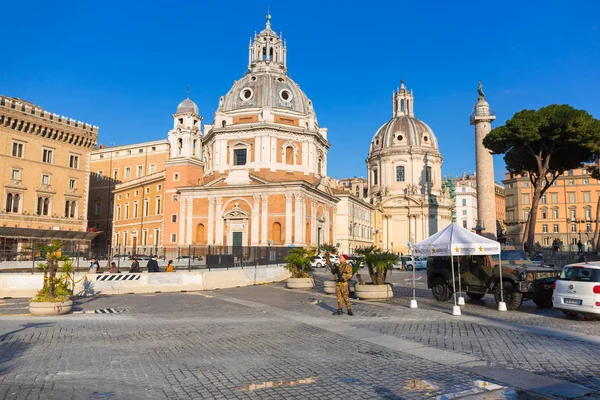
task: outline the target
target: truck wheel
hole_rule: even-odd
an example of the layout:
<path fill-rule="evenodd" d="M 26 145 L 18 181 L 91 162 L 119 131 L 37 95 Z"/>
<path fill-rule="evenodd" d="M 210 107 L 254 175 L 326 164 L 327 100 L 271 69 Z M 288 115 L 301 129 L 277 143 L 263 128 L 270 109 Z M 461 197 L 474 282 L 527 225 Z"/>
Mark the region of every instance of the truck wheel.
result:
<path fill-rule="evenodd" d="M 511 282 L 507 281 L 503 281 L 503 297 L 506 304 L 508 310 L 515 310 L 519 309 L 522 303 L 523 299 L 523 294 L 517 291 L 516 286 Z M 497 304 L 501 301 L 500 290 L 500 284 L 497 284 L 495 290 L 495 298 Z"/>
<path fill-rule="evenodd" d="M 448 301 L 452 296 L 452 290 L 444 280 L 440 278 L 436 278 L 432 283 L 431 289 L 433 295 L 436 300 L 441 301 Z"/>
<path fill-rule="evenodd" d="M 486 295 L 484 294 L 470 292 L 468 292 L 466 293 L 469 298 L 475 300 L 479 300 L 481 299 Z"/>
<path fill-rule="evenodd" d="M 543 294 L 539 294 L 533 298 L 533 301 L 538 307 L 543 308 L 552 308 L 553 306 L 552 297 L 550 293 L 547 293 Z"/>

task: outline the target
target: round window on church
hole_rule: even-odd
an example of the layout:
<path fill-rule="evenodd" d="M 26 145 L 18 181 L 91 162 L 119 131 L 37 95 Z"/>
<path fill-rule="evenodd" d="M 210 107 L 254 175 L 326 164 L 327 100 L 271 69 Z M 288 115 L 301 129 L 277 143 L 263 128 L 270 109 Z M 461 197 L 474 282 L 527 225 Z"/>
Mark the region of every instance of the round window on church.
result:
<path fill-rule="evenodd" d="M 398 135 L 397 138 L 398 141 L 402 141 L 403 140 L 403 136 L 402 135 Z"/>
<path fill-rule="evenodd" d="M 280 93 L 280 98 L 285 102 L 287 102 L 291 100 L 292 99 L 292 95 L 291 94 L 288 90 L 282 90 Z"/>
<path fill-rule="evenodd" d="M 428 140 L 429 140 L 427 136 L 424 136 L 423 139 L 426 143 Z"/>
<path fill-rule="evenodd" d="M 251 79 L 251 81 L 256 81 L 257 77 L 256 79 L 256 76 L 252 76 Z"/>
<path fill-rule="evenodd" d="M 240 93 L 240 98 L 244 101 L 250 100 L 252 97 L 253 93 L 252 89 L 248 88 L 244 88 Z"/>

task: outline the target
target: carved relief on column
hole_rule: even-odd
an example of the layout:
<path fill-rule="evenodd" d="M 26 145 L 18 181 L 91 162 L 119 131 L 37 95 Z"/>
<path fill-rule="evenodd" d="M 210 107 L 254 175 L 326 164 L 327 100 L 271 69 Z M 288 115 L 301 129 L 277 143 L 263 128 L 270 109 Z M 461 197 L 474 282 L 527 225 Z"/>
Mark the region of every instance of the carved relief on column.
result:
<path fill-rule="evenodd" d="M 215 202 L 213 197 L 209 197 L 208 200 L 208 221 L 207 234 L 208 232 L 207 243 L 209 245 L 214 245 L 214 222 L 215 224 L 214 217 L 214 204 Z"/>
<path fill-rule="evenodd" d="M 177 242 L 179 245 L 183 245 L 185 243 L 184 239 L 185 229 L 185 223 L 184 219 L 186 208 L 185 210 L 186 201 L 187 203 L 187 198 L 182 196 L 180 196 L 180 208 L 178 217 L 177 222 L 178 220 L 178 238 Z"/>
<path fill-rule="evenodd" d="M 267 245 L 268 241 L 267 237 L 268 229 L 267 225 L 268 223 L 268 195 L 261 195 L 262 204 L 261 221 L 261 231 L 260 235 L 261 239 L 260 241 L 262 245 Z"/>
<path fill-rule="evenodd" d="M 192 214 L 193 216 L 193 198 L 189 198 L 188 200 L 187 198 L 187 209 L 186 226 L 187 230 L 186 235 L 186 244 L 191 246 L 192 242 L 192 235 L 193 219 Z"/>
<path fill-rule="evenodd" d="M 286 210 L 285 213 L 285 244 L 288 245 L 292 242 L 292 201 L 293 197 L 291 193 L 285 193 Z"/>
<path fill-rule="evenodd" d="M 222 207 L 222 197 L 215 197 L 216 207 L 216 217 L 215 215 L 216 229 L 215 228 L 216 233 L 215 244 L 219 245 L 223 245 L 223 220 L 222 216 L 223 212 Z"/>
<path fill-rule="evenodd" d="M 294 243 L 298 245 L 303 244 L 305 240 L 305 236 L 303 228 L 305 224 L 304 220 L 305 206 L 305 196 L 301 193 L 294 193 L 295 204 L 295 208 L 294 213 L 295 221 L 294 234 L 295 238 Z"/>
<path fill-rule="evenodd" d="M 260 205 L 260 195 L 255 194 L 253 197 L 253 204 L 251 220 L 251 245 L 254 246 L 259 244 L 259 227 Z"/>

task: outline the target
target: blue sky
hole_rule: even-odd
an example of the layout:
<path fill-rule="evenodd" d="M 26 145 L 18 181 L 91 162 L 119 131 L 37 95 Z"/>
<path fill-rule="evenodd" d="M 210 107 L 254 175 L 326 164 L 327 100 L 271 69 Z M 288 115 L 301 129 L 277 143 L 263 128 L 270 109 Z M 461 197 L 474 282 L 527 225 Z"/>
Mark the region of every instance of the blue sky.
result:
<path fill-rule="evenodd" d="M 172 123 L 171 116 L 191 85 L 192 99 L 197 103 L 206 122 L 210 123 L 219 100 L 246 71 L 248 38 L 263 28 L 267 5 L 271 5 L 272 27 L 287 39 L 289 73 L 312 100 L 321 126 L 329 128 L 329 174 L 334 177 L 365 176 L 368 146 L 376 129 L 391 117 L 391 94 L 403 76 L 407 86 L 415 91 L 415 115 L 429 124 L 437 135 L 444 160 L 443 173 L 457 175 L 475 170 L 473 132 L 468 119 L 477 98 L 477 79 L 483 80 L 486 95 L 497 116 L 496 127 L 523 108 L 537 108 L 554 103 L 565 103 L 587 110 L 600 119 L 600 4 L 592 1 L 504 1 L 500 2 L 448 1 L 376 2 L 354 1 L 239 1 L 215 2 L 193 1 L 54 1 L 3 2 L 3 56 L 0 65 L 0 93 L 29 100 L 48 110 L 100 126 L 100 144 L 121 144 L 164 138 Z M 502 180 L 505 166 L 501 157 L 495 157 L 495 180 Z"/>

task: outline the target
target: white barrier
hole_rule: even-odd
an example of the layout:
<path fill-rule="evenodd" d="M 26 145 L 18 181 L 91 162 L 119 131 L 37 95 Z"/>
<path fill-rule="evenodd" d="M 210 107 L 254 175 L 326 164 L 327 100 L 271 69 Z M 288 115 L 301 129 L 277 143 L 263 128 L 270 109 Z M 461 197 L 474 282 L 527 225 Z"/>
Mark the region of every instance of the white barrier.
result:
<path fill-rule="evenodd" d="M 289 272 L 281 266 L 260 266 L 256 268 L 221 269 L 186 271 L 151 273 L 144 272 L 137 274 L 124 273 L 116 274 L 80 274 L 75 277 L 77 283 L 75 287 L 75 293 L 81 295 L 143 293 L 194 291 L 230 288 L 281 281 L 289 278 Z M 0 298 L 22 298 L 33 297 L 42 286 L 44 274 L 7 273 L 0 275 Z"/>

